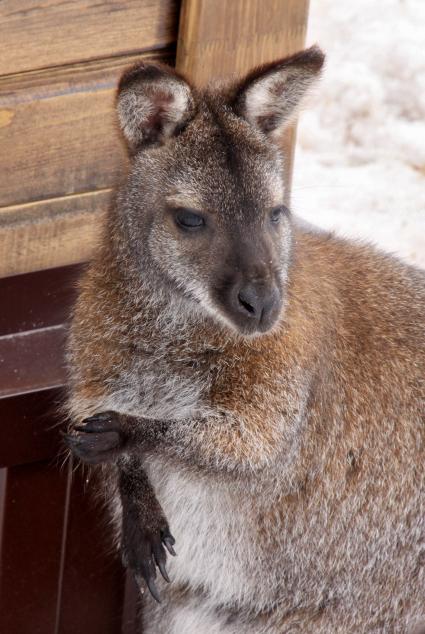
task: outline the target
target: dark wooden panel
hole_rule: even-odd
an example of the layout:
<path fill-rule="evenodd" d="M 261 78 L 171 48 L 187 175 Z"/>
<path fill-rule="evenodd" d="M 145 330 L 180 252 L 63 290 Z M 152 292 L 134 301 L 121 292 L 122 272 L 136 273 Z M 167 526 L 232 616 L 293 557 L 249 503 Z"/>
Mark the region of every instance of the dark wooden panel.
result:
<path fill-rule="evenodd" d="M 64 360 L 64 346 L 65 326 L 75 294 L 75 287 L 81 268 L 77 266 L 12 277 L 0 281 L 0 300 L 2 307 L 0 315 L 0 392 L 3 396 L 0 400 L 0 465 L 4 466 L 50 458 L 57 452 L 59 445 L 59 430 L 57 426 L 63 418 L 62 407 L 64 396 L 61 390 L 45 389 L 54 386 L 61 386 L 65 383 Z"/>
<path fill-rule="evenodd" d="M 70 266 L 0 279 L 0 336 L 61 324 L 68 320 L 71 305 L 76 295 L 76 284 L 84 266 Z"/>
<path fill-rule="evenodd" d="M 55 634 L 57 612 L 58 584 L 61 560 L 61 551 L 67 480 L 67 472 L 42 463 L 35 463 L 30 465 L 19 466 L 8 469 L 4 503 L 3 536 L 1 547 L 0 578 L 0 632 L 10 634 Z"/>
<path fill-rule="evenodd" d="M 5 397 L 28 393 L 64 385 L 66 381 L 66 372 L 64 356 L 64 352 L 67 329 L 63 324 L 40 329 L 0 337 L 0 399 Z"/>
<path fill-rule="evenodd" d="M 92 497 L 95 486 L 93 480 L 85 481 L 87 472 L 80 468 L 74 472 L 67 522 L 66 546 L 64 555 L 63 574 L 61 585 L 60 616 L 58 634 L 71 634 L 87 632 L 107 634 L 120 634 L 121 629 L 125 576 L 119 557 L 112 545 L 112 530 L 107 520 L 107 514 L 101 504 Z"/>
<path fill-rule="evenodd" d="M 0 399 L 0 467 L 18 465 L 48 459 L 59 465 L 63 460 L 65 455 L 62 447 L 60 431 L 63 417 L 60 413 L 64 398 L 63 390 L 55 389 L 9 398 Z"/>
<path fill-rule="evenodd" d="M 7 468 L 0 468 L 0 565 L 1 563 L 1 557 L 3 538 L 4 515 L 5 507 L 6 496 L 7 476 Z"/>
<path fill-rule="evenodd" d="M 177 36 L 178 4 L 177 0 L 135 0 L 105 1 L 74 0 L 70 1 L 56 0 L 3 0 L 0 4 L 0 40 L 2 44 L 2 54 L 0 58 L 0 74 L 7 74 L 104 57 L 149 50 L 165 46 L 175 41 Z"/>

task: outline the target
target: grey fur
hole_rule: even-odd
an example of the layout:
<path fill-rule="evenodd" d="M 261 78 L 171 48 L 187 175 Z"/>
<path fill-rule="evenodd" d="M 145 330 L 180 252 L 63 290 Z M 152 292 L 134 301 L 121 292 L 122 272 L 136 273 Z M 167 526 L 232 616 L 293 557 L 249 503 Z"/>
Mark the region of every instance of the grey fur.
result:
<path fill-rule="evenodd" d="M 288 215 L 281 219 L 278 239 L 270 238 L 259 215 L 282 199 L 281 158 L 270 131 L 246 116 L 242 106 L 264 78 L 268 90 L 271 73 L 290 69 L 297 100 L 307 79 L 320 71 L 316 49 L 256 73 L 235 87 L 193 95 L 196 112 L 181 135 L 157 138 L 152 146 L 135 154 L 129 177 L 110 212 L 100 250 L 83 279 L 70 337 L 70 412 L 76 422 L 95 412 L 110 409 L 140 419 L 172 420 L 166 446 L 159 445 L 145 456 L 145 467 L 176 540 L 177 557 L 170 561 L 171 586 L 162 586 L 163 604 L 146 603 L 143 631 L 147 634 L 359 634 L 406 634 L 425 624 L 424 327 L 425 289 L 424 274 L 372 249 L 299 226 Z M 277 271 L 282 295 L 281 315 L 267 333 L 245 335 L 211 292 L 235 246 L 231 239 L 238 230 L 255 257 L 267 243 L 273 266 L 262 268 L 264 277 Z M 214 214 L 215 233 L 205 242 L 188 241 L 167 224 L 166 200 L 180 197 Z M 119 517 L 115 467 L 105 467 L 103 473 L 112 504 Z"/>

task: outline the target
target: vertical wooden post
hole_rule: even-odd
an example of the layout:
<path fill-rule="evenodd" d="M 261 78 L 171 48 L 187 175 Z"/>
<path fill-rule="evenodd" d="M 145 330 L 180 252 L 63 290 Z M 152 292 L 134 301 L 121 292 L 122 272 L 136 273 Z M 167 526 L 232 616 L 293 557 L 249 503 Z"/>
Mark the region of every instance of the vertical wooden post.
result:
<path fill-rule="evenodd" d="M 183 0 L 180 21 L 177 50 L 176 68 L 201 87 L 211 80 L 245 73 L 253 67 L 291 54 L 303 48 L 305 40 L 309 0 Z M 292 170 L 295 135 L 295 126 L 286 132 L 281 142 L 286 156 L 285 167 L 285 180 L 288 203 Z"/>

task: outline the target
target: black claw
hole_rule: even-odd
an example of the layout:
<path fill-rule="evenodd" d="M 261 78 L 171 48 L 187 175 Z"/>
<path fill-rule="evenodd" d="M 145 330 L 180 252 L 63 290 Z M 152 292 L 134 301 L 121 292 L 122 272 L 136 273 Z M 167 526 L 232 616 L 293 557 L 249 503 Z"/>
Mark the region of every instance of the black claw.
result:
<path fill-rule="evenodd" d="M 159 593 L 157 589 L 154 581 L 153 578 L 149 577 L 146 580 L 146 582 L 147 586 L 153 598 L 159 603 L 161 603 L 161 599 Z"/>
<path fill-rule="evenodd" d="M 135 577 L 140 587 L 143 587 L 143 579 L 151 594 L 155 600 L 159 603 L 161 602 L 160 596 L 155 584 L 155 580 L 157 576 L 157 574 L 154 557 L 149 555 L 148 557 L 146 553 L 143 559 L 137 567 L 135 571 Z"/>
<path fill-rule="evenodd" d="M 161 603 L 161 599 L 158 591 L 153 580 L 151 578 L 145 579 L 143 575 L 136 574 L 135 577 L 136 582 L 142 594 L 143 594 L 145 590 L 145 583 L 150 593 L 155 600 L 159 603 Z"/>
<path fill-rule="evenodd" d="M 162 545 L 160 545 L 155 548 L 154 552 L 154 556 L 155 562 L 159 569 L 162 576 L 166 582 L 171 583 L 165 566 L 166 560 L 166 556 Z"/>
<path fill-rule="evenodd" d="M 163 544 L 159 540 L 155 542 L 152 548 L 153 556 L 154 561 L 159 569 L 161 574 L 165 581 L 169 583 L 170 581 L 165 565 L 166 563 L 166 553 Z"/>
<path fill-rule="evenodd" d="M 167 549 L 167 550 L 172 556 L 176 556 L 176 553 L 173 547 L 176 542 L 167 525 L 167 527 L 161 531 L 161 538 L 163 543 Z"/>
<path fill-rule="evenodd" d="M 148 578 L 156 579 L 157 575 L 157 572 L 155 564 L 153 557 L 149 561 L 149 571 L 147 575 L 147 579 Z"/>
<path fill-rule="evenodd" d="M 160 561 L 161 562 L 157 562 L 159 570 L 160 570 L 162 576 L 167 583 L 170 583 L 170 579 L 166 570 L 164 562 Z"/>
<path fill-rule="evenodd" d="M 173 545 L 175 542 L 174 538 L 170 537 L 164 537 L 162 540 L 167 550 L 172 556 L 176 556 L 177 554 L 173 547 Z"/>

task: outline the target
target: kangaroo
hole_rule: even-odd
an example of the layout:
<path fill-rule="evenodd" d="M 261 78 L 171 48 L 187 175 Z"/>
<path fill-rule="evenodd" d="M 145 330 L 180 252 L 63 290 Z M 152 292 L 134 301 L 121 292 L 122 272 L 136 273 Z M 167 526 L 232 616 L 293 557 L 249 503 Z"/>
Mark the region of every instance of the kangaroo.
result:
<path fill-rule="evenodd" d="M 366 244 L 355 243 L 303 226 L 286 207 L 279 136 L 294 116 L 304 95 L 320 74 L 325 57 L 317 46 L 256 69 L 242 79 L 199 90 L 168 66 L 141 62 L 122 75 L 116 105 L 131 159 L 131 168 L 109 211 L 97 252 L 81 280 L 69 341 L 70 394 L 68 446 L 85 462 L 100 463 L 100 476 L 113 513 L 124 558 L 142 588 L 144 579 L 161 604 L 147 600 L 143 614 L 144 634 L 283 634 L 414 633 L 425 627 L 425 505 L 424 344 L 425 274 Z M 155 578 L 157 567 L 166 581 Z"/>

